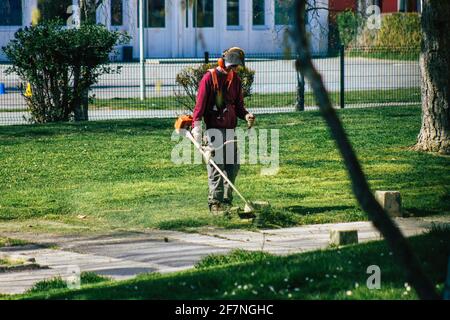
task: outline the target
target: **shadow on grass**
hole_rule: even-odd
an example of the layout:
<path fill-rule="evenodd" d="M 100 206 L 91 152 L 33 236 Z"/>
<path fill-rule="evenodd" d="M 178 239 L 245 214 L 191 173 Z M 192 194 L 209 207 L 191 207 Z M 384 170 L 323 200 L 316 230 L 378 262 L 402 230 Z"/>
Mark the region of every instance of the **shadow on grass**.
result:
<path fill-rule="evenodd" d="M 436 204 L 431 206 L 431 207 L 426 205 L 419 202 L 413 204 L 409 204 L 413 207 L 403 207 L 403 215 L 406 217 L 423 217 L 436 216 L 440 215 L 442 216 L 446 216 L 450 215 L 450 190 L 444 189 L 444 191 L 438 196 L 436 200 Z M 418 171 L 417 176 L 421 175 Z"/>
<path fill-rule="evenodd" d="M 154 119 L 124 119 L 122 120 L 99 121 L 77 122 L 63 122 L 42 124 L 17 125 L 0 127 L 0 135 L 5 137 L 9 136 L 18 137 L 41 137 L 78 133 L 89 132 L 125 134 L 135 133 L 145 131 L 145 132 L 169 129 L 173 129 L 173 119 L 158 119 L 158 121 L 154 121 Z"/>
<path fill-rule="evenodd" d="M 158 229 L 167 230 L 182 230 L 190 228 L 197 228 L 199 227 L 206 226 L 211 223 L 210 222 L 210 221 L 206 219 L 201 219 L 186 218 L 182 219 L 176 219 L 167 221 L 163 221 L 159 223 L 157 227 Z"/>
<path fill-rule="evenodd" d="M 314 207 L 294 206 L 284 207 L 283 209 L 296 214 L 303 215 L 307 215 L 318 214 L 333 211 L 342 211 L 352 209 L 357 209 L 356 207 L 352 206 L 332 206 Z"/>
<path fill-rule="evenodd" d="M 403 210 L 403 215 L 406 217 L 425 217 L 438 215 L 443 213 L 442 210 L 433 209 L 415 208 L 407 208 Z"/>

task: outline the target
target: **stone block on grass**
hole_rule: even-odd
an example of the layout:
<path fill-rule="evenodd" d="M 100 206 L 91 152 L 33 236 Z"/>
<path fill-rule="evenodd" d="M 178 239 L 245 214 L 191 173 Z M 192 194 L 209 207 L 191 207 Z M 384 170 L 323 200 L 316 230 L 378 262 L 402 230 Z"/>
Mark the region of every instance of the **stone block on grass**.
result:
<path fill-rule="evenodd" d="M 390 216 L 395 217 L 402 217 L 401 201 L 401 197 L 400 192 L 396 191 L 376 191 L 375 194 L 375 198 L 379 203 L 381 206 Z"/>
<path fill-rule="evenodd" d="M 357 230 L 346 230 L 332 229 L 330 232 L 330 244 L 333 245 L 339 246 L 358 243 L 358 234 Z"/>

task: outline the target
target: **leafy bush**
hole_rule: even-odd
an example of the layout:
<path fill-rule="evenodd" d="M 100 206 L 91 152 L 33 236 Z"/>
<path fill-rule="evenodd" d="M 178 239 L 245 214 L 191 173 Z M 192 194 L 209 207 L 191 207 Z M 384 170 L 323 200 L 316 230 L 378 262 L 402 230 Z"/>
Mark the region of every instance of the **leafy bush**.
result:
<path fill-rule="evenodd" d="M 361 31 L 356 42 L 356 46 L 371 48 L 378 48 L 389 49 L 402 47 L 405 48 L 413 48 L 417 53 L 420 51 L 421 39 L 422 41 L 420 18 L 419 14 L 415 13 L 396 13 L 392 14 L 386 14 L 382 15 L 382 21 L 380 29 L 369 30 L 366 26 Z"/>
<path fill-rule="evenodd" d="M 177 101 L 185 107 L 192 111 L 193 107 L 191 106 L 195 105 L 197 92 L 198 90 L 199 84 L 205 74 L 209 69 L 216 68 L 217 64 L 210 63 L 208 64 L 203 64 L 197 67 L 189 67 L 182 70 L 177 74 L 176 81 L 180 86 L 182 86 L 188 99 L 184 99 L 183 95 L 177 94 Z M 244 98 L 251 96 L 252 92 L 252 87 L 254 80 L 255 71 L 248 68 L 240 66 L 237 70 L 237 73 L 241 80 L 242 84 Z"/>
<path fill-rule="evenodd" d="M 39 123 L 70 120 L 73 116 L 74 120 L 87 120 L 87 94 L 90 87 L 97 82 L 100 75 L 120 71 L 105 65 L 109 60 L 109 54 L 117 43 L 128 41 L 129 37 L 121 33 L 107 30 L 104 26 L 83 24 L 80 28 L 66 28 L 57 21 L 46 21 L 17 31 L 15 37 L 3 50 L 8 58 L 12 63 L 12 67 L 8 68 L 7 73 L 16 73 L 24 84 L 29 83 L 31 87 L 32 95 L 24 95 L 31 114 L 31 121 Z"/>
<path fill-rule="evenodd" d="M 363 19 L 359 14 L 354 12 L 350 10 L 347 10 L 337 15 L 337 23 L 341 44 L 345 46 L 345 47 L 349 47 L 356 38 L 358 34 L 363 23 Z"/>
<path fill-rule="evenodd" d="M 381 28 L 378 33 L 375 44 L 378 47 L 388 48 L 393 47 L 405 47 L 414 48 L 418 50 L 420 49 L 421 41 L 422 37 L 421 32 L 421 23 L 419 14 L 415 13 L 396 13 L 396 14 L 383 15 Z"/>

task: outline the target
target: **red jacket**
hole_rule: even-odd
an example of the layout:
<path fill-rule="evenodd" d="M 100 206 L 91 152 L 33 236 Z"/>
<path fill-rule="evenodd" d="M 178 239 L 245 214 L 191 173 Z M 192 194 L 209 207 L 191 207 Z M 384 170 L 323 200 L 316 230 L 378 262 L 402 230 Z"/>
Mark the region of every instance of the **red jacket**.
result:
<path fill-rule="evenodd" d="M 207 72 L 202 79 L 199 85 L 196 104 L 193 114 L 193 122 L 200 121 L 204 118 L 207 129 L 212 128 L 235 129 L 237 124 L 237 118 L 245 120 L 245 116 L 249 112 L 245 109 L 244 104 L 241 79 L 235 74 L 230 86 L 227 90 L 228 85 L 227 80 L 227 75 L 217 70 L 216 72 L 218 80 L 219 88 L 222 88 L 223 103 L 222 108 L 216 106 L 216 97 L 217 93 L 215 92 L 211 73 Z"/>

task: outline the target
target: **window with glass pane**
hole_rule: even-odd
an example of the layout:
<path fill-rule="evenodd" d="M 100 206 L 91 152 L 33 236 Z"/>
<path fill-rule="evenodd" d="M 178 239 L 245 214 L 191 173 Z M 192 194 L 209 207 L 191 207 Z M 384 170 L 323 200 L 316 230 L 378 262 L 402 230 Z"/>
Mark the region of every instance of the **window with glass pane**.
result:
<path fill-rule="evenodd" d="M 275 24 L 278 25 L 292 25 L 293 23 L 293 17 L 292 12 L 293 4 L 293 0 L 275 0 Z"/>
<path fill-rule="evenodd" d="M 257 26 L 261 26 L 265 25 L 265 0 L 253 0 L 253 25 Z"/>
<path fill-rule="evenodd" d="M 190 27 L 189 26 L 189 7 L 186 3 L 185 12 L 185 16 L 186 28 Z"/>
<path fill-rule="evenodd" d="M 408 11 L 406 9 L 406 0 L 400 0 L 399 3 L 399 10 L 400 12 L 404 12 Z"/>
<path fill-rule="evenodd" d="M 194 14 L 193 18 L 194 22 L 194 27 L 202 28 L 209 27 L 214 27 L 214 0 L 194 0 Z"/>
<path fill-rule="evenodd" d="M 153 28 L 164 28 L 165 26 L 165 0 L 147 0 L 148 4 L 148 8 L 147 12 L 148 16 L 148 27 Z"/>
<path fill-rule="evenodd" d="M 123 5 L 122 0 L 111 0 L 111 25 L 114 26 L 121 26 L 123 23 Z"/>
<path fill-rule="evenodd" d="M 165 0 L 144 0 L 144 6 L 146 9 L 144 13 L 144 28 L 165 28 Z M 137 13 L 138 17 L 137 20 L 139 25 L 140 21 L 139 19 L 140 15 L 139 0 L 138 2 L 138 8 Z"/>
<path fill-rule="evenodd" d="M 239 18 L 239 0 L 227 0 L 227 25 L 230 26 L 238 26 L 240 25 Z"/>
<path fill-rule="evenodd" d="M 0 0 L 0 26 L 22 26 L 22 0 Z"/>
<path fill-rule="evenodd" d="M 64 25 L 72 14 L 73 13 L 67 13 L 69 7 L 73 5 L 72 0 L 38 0 L 38 9 L 40 10 L 41 20 L 52 20 L 57 19 L 61 20 Z"/>

